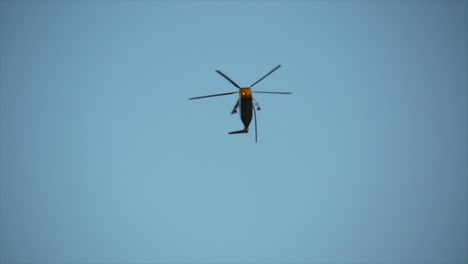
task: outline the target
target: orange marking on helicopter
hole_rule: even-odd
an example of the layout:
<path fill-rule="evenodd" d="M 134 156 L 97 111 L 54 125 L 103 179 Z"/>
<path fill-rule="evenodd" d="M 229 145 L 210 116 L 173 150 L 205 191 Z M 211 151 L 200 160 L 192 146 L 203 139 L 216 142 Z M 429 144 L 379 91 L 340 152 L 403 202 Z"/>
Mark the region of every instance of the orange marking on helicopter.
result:
<path fill-rule="evenodd" d="M 250 88 L 242 88 L 240 91 L 240 95 L 241 99 L 252 99 L 252 92 Z"/>

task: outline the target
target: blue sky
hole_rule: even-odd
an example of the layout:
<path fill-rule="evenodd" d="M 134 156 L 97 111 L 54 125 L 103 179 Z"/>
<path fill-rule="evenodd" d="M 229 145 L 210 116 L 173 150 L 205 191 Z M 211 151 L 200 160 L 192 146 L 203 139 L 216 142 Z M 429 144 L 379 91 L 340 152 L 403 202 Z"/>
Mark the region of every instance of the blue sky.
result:
<path fill-rule="evenodd" d="M 468 1 L 193 1 L 0 1 L 0 147 L 0 263 L 406 263 L 467 263 L 468 255 Z M 249 85 L 280 63 L 283 67 L 254 87 L 259 90 L 290 91 L 293 95 L 254 95 L 263 109 L 257 113 L 259 142 L 255 143 L 253 134 L 228 136 L 227 132 L 243 128 L 238 115 L 230 115 L 237 95 L 189 101 L 190 97 L 237 90 L 213 70 L 220 69 L 243 87 Z"/>

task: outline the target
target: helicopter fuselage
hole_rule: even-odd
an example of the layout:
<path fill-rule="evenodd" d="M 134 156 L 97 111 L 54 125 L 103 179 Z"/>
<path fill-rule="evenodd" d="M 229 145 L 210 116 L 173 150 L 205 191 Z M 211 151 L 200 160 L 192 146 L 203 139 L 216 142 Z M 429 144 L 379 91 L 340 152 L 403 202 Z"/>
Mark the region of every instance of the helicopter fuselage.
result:
<path fill-rule="evenodd" d="M 252 119 L 253 112 L 253 101 L 252 92 L 250 88 L 242 88 L 239 93 L 239 101 L 240 113 L 239 113 L 241 120 L 244 125 L 244 130 L 247 132 Z"/>

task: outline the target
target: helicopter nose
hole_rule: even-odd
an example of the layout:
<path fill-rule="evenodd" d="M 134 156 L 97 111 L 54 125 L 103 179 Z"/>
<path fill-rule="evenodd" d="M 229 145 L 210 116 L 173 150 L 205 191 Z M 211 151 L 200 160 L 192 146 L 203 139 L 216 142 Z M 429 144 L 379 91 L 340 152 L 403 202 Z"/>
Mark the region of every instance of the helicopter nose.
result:
<path fill-rule="evenodd" d="M 250 88 L 243 88 L 240 93 L 241 98 L 244 99 L 252 99 L 252 90 L 251 92 Z"/>

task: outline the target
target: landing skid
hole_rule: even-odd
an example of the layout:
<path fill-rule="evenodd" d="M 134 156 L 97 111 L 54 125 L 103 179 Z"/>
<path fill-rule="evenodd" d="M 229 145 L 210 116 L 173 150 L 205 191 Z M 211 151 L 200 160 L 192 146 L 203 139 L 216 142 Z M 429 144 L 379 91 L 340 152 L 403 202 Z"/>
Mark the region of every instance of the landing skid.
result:
<path fill-rule="evenodd" d="M 256 108 L 259 112 L 261 109 L 261 108 L 258 102 L 254 99 L 253 100 L 254 104 L 253 104 Z"/>

